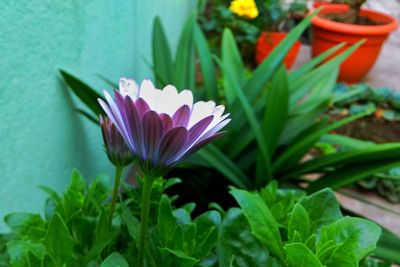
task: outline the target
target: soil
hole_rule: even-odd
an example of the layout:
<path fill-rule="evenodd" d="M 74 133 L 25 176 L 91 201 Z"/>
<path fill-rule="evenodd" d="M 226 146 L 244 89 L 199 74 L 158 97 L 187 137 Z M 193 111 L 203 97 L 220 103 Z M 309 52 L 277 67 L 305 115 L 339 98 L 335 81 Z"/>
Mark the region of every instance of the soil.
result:
<path fill-rule="evenodd" d="M 367 117 L 348 124 L 340 128 L 335 131 L 337 133 L 367 141 L 372 141 L 376 143 L 396 142 L 400 142 L 400 124 L 397 122 L 392 122 L 386 121 L 382 119 L 378 119 L 374 117 Z"/>
<path fill-rule="evenodd" d="M 374 21 L 364 16 L 360 16 L 356 19 L 350 17 L 353 15 L 349 12 L 341 13 L 334 12 L 336 13 L 331 13 L 320 15 L 323 17 L 333 21 L 343 23 L 347 23 L 350 21 L 356 21 L 356 22 L 351 24 L 357 25 L 372 26 L 381 25 L 385 24 L 384 22 Z"/>

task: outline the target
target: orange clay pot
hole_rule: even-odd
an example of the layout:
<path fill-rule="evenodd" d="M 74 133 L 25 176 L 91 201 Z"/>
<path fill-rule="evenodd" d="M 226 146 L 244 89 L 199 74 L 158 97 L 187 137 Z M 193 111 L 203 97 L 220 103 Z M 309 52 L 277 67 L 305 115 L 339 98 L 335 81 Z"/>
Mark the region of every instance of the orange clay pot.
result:
<path fill-rule="evenodd" d="M 340 67 L 339 80 L 349 83 L 357 83 L 366 75 L 373 66 L 379 55 L 382 46 L 389 34 L 397 28 L 397 23 L 394 18 L 376 11 L 365 9 L 361 10 L 361 15 L 365 16 L 374 21 L 384 23 L 381 25 L 355 25 L 335 22 L 320 16 L 324 14 L 345 12 L 350 8 L 347 6 L 328 6 L 323 7 L 319 14 L 313 18 L 312 22 L 313 28 L 312 55 L 315 57 L 332 47 L 340 43 L 345 42 L 345 47 L 334 55 L 338 54 L 363 38 L 367 38 L 366 42 L 359 48 L 348 58 L 344 61 Z"/>
<path fill-rule="evenodd" d="M 257 64 L 260 64 L 272 51 L 287 35 L 286 33 L 276 32 L 263 32 L 260 36 L 257 41 L 256 48 L 256 54 L 255 59 Z M 301 45 L 299 41 L 297 41 L 290 50 L 284 60 L 284 64 L 286 68 L 290 68 L 294 63 L 299 51 L 300 45 Z"/>

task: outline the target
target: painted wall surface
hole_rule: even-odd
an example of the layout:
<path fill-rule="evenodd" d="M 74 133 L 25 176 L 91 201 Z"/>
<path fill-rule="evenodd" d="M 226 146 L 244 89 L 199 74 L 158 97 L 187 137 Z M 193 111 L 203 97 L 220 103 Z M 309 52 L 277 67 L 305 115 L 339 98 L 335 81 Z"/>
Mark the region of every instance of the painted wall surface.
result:
<path fill-rule="evenodd" d="M 150 63 L 152 19 L 156 14 L 160 15 L 166 27 L 167 34 L 173 39 L 172 47 L 175 47 L 182 24 L 193 7 L 192 1 L 187 0 L 39 0 L 25 0 L 21 1 L 0 1 L 0 186 L 0 218 L 12 211 L 42 212 L 46 195 L 39 190 L 37 185 L 47 185 L 59 191 L 63 190 L 69 181 L 69 174 L 73 168 L 78 168 L 88 179 L 101 172 L 113 173 L 104 155 L 99 128 L 86 120 L 73 111 L 77 102 L 65 89 L 57 69 L 63 68 L 88 82 L 98 90 L 108 87 L 95 76 L 100 73 L 108 78 L 117 81 L 120 76 L 132 77 L 140 80 L 146 77 L 151 77 L 151 72 L 144 61 L 145 57 Z M 0 233 L 8 229 L 0 222 Z"/>

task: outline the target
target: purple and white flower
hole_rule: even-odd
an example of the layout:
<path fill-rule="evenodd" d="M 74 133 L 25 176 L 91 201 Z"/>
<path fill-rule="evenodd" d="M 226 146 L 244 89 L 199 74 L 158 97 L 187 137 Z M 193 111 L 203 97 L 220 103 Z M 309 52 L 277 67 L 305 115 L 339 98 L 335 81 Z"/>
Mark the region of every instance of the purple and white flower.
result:
<path fill-rule="evenodd" d="M 101 105 L 107 115 L 124 138 L 136 162 L 143 172 L 150 173 L 154 175 L 162 175 L 181 160 L 222 135 L 221 129 L 230 121 L 229 114 L 223 114 L 225 109 L 223 105 L 216 106 L 215 102 L 211 101 L 206 102 L 202 101 L 193 103 L 192 91 L 184 90 L 179 93 L 175 87 L 169 84 L 163 90 L 155 88 L 151 80 L 144 80 L 139 87 L 133 79 L 120 78 L 119 91 L 114 91 L 114 98 L 105 91 L 106 102 L 99 99 Z"/>

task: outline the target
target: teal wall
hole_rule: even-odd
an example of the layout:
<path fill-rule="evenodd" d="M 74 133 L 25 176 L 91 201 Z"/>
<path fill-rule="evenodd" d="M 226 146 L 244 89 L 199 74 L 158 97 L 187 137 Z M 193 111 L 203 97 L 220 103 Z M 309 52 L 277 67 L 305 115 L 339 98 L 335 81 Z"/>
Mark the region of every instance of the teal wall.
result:
<path fill-rule="evenodd" d="M 22 1 L 0 1 L 0 175 L 1 179 L 0 192 L 0 218 L 10 211 L 30 211 L 37 212 L 43 210 L 45 195 L 38 189 L 38 185 L 47 185 L 59 191 L 63 190 L 68 182 L 71 169 L 76 168 L 89 178 L 100 172 L 113 173 L 103 152 L 99 128 L 73 112 L 76 100 L 67 93 L 57 71 L 58 68 L 63 68 L 82 78 L 100 91 L 108 87 L 97 78 L 96 73 L 117 81 L 120 76 L 132 77 L 139 80 L 152 75 L 143 59 L 150 61 L 151 43 L 151 26 L 153 17 L 157 14 L 161 16 L 168 35 L 172 38 L 174 47 L 186 16 L 194 6 L 191 0 L 185 0 L 26 0 Z M 6 231 L 5 224 L 0 222 L 0 232 Z"/>

